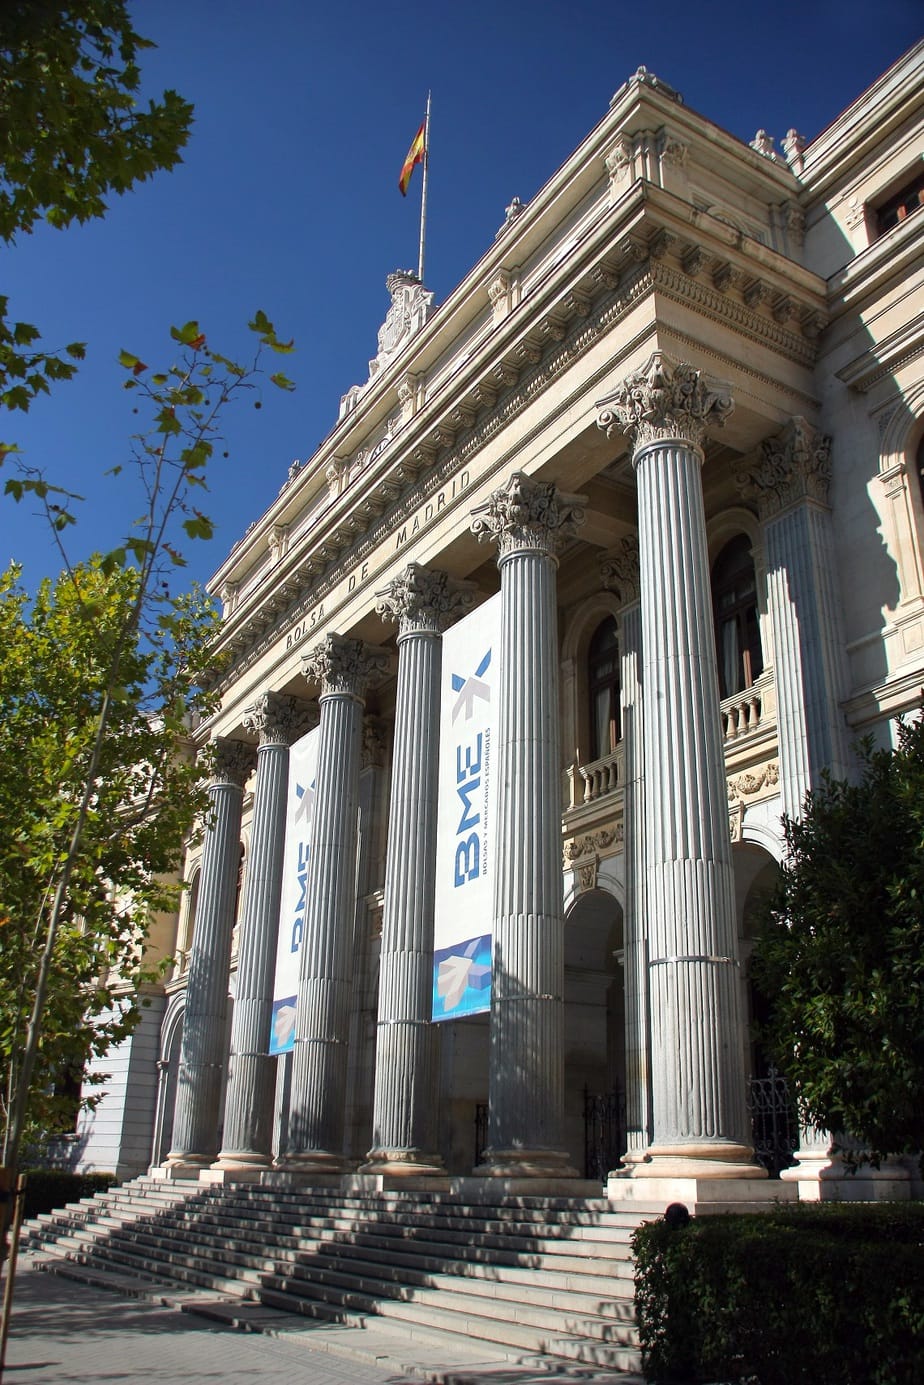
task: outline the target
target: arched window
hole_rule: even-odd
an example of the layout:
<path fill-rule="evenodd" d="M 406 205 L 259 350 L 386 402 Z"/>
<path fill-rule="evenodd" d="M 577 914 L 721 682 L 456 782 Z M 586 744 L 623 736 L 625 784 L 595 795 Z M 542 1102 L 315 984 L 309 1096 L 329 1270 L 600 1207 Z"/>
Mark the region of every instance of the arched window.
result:
<path fill-rule="evenodd" d="M 620 696 L 618 631 L 615 617 L 609 616 L 598 627 L 591 640 L 588 653 L 588 683 L 590 708 L 591 759 L 596 760 L 606 756 L 616 748 L 621 736 L 620 719 Z"/>
<path fill-rule="evenodd" d="M 750 687 L 762 672 L 763 664 L 758 615 L 755 569 L 748 537 L 742 533 L 729 542 L 722 550 L 713 567 L 712 584 L 720 687 L 720 696 L 724 698 Z"/>

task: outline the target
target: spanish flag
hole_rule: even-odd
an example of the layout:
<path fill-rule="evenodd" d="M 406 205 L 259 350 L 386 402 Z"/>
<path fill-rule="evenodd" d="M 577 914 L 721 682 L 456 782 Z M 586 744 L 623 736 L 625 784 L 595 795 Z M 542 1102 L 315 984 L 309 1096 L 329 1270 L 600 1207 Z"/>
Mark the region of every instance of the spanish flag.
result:
<path fill-rule="evenodd" d="M 402 196 L 406 195 L 407 190 L 413 170 L 418 163 L 422 163 L 426 152 L 426 144 L 425 137 L 426 121 L 424 121 L 419 128 L 412 142 L 400 173 L 398 186 Z"/>

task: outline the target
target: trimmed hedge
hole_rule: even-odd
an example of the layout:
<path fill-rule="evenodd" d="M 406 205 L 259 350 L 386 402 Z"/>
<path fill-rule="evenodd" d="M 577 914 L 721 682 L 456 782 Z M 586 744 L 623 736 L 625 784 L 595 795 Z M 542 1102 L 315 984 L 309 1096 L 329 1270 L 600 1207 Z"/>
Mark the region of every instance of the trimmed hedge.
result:
<path fill-rule="evenodd" d="M 24 1216 L 30 1218 L 42 1213 L 47 1213 L 109 1188 L 118 1181 L 113 1174 L 103 1173 L 78 1174 L 61 1170 L 36 1169 L 27 1171 Z"/>
<path fill-rule="evenodd" d="M 706 1216 L 674 1229 L 663 1220 L 641 1226 L 632 1239 L 636 1260 L 636 1302 L 645 1371 L 651 1382 L 691 1385 L 695 1382 L 748 1382 L 754 1385 L 920 1385 L 924 1380 L 924 1204 L 803 1204 L 762 1214 Z"/>

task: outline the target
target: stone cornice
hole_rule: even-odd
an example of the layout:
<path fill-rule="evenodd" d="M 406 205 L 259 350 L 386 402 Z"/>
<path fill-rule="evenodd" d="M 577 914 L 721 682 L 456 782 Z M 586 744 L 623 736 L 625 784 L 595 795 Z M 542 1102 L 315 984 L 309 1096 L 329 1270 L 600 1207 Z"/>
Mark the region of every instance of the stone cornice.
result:
<path fill-rule="evenodd" d="M 450 384 L 458 403 L 454 408 L 436 396 L 398 432 L 382 457 L 330 503 L 321 505 L 309 531 L 291 538 L 288 549 L 274 568 L 267 563 L 264 576 L 274 575 L 270 591 L 262 580 L 243 598 L 219 646 L 240 654 L 256 657 L 282 628 L 324 597 L 336 583 L 336 571 L 348 551 L 359 561 L 377 546 L 384 534 L 399 527 L 419 504 L 545 390 L 549 384 L 618 323 L 642 296 L 658 290 L 749 337 L 808 365 L 816 350 L 814 341 L 774 320 L 772 295 L 764 306 L 748 307 L 740 297 L 747 276 L 730 276 L 725 292 L 704 281 L 732 252 L 692 260 L 681 238 L 656 260 L 649 258 L 648 245 L 633 222 L 622 241 L 594 259 L 588 249 L 554 296 L 539 296 L 530 301 L 528 318 L 519 309 L 486 340 L 468 370 Z M 565 332 L 534 333 L 527 323 L 565 322 Z M 683 271 L 684 259 L 693 273 Z"/>

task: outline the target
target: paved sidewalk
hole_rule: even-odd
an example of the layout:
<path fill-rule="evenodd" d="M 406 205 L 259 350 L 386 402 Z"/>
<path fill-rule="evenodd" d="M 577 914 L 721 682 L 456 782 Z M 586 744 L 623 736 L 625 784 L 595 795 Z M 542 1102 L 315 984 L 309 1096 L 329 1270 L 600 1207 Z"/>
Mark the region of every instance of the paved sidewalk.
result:
<path fill-rule="evenodd" d="M 4 1385 L 118 1385 L 122 1382 L 146 1382 L 150 1385 L 214 1385 L 218 1382 L 239 1382 L 243 1385 L 295 1385 L 395 1385 L 409 1378 L 364 1362 L 348 1360 L 278 1340 L 217 1325 L 176 1310 L 122 1296 L 23 1266 L 17 1274 Z"/>
<path fill-rule="evenodd" d="M 392 1331 L 341 1327 L 191 1291 L 170 1292 L 170 1307 L 159 1300 L 163 1290 L 132 1277 L 106 1275 L 88 1283 L 35 1268 L 31 1256 L 20 1257 L 3 1385 L 199 1385 L 416 1385 L 423 1380 L 453 1385 L 645 1385 L 641 1376 L 577 1366 L 559 1372 L 533 1368 L 526 1361 L 484 1360 L 484 1347 L 448 1339 L 399 1337 Z"/>

